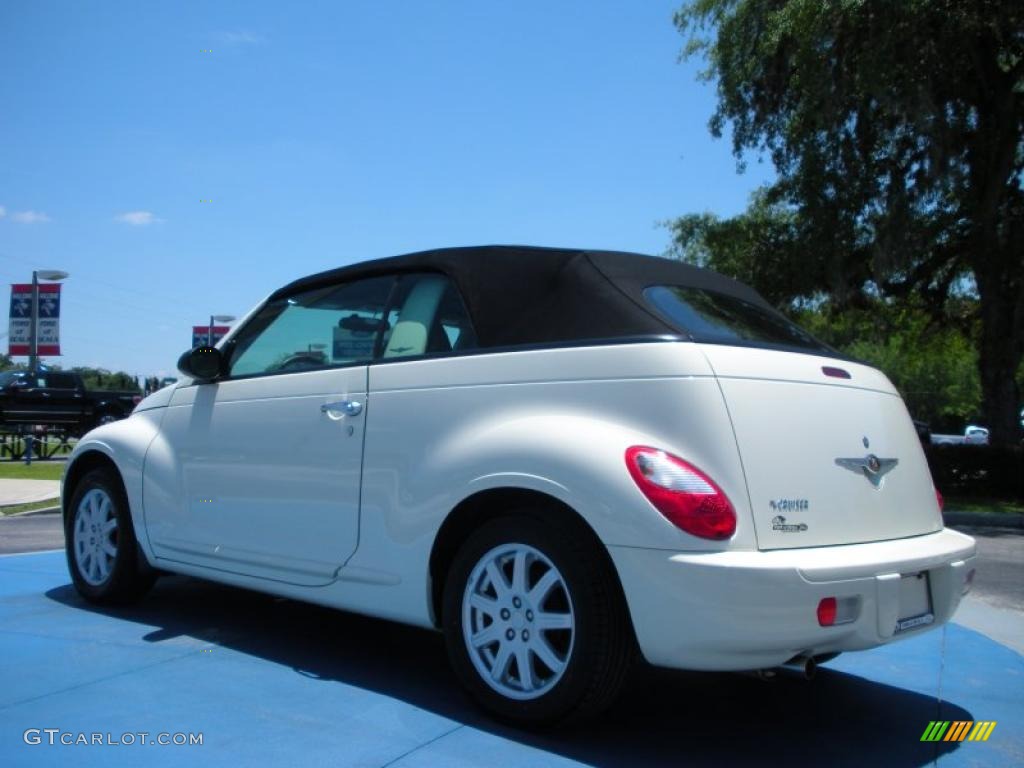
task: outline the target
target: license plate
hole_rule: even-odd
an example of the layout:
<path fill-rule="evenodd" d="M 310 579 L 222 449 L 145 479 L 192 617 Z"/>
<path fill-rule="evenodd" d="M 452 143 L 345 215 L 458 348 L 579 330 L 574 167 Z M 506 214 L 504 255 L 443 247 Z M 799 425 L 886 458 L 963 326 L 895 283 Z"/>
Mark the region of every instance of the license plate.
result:
<path fill-rule="evenodd" d="M 930 624 L 934 621 L 934 617 L 931 606 L 929 578 L 927 571 L 915 574 L 901 576 L 899 594 L 899 617 L 896 624 L 896 633 L 901 632 Z"/>

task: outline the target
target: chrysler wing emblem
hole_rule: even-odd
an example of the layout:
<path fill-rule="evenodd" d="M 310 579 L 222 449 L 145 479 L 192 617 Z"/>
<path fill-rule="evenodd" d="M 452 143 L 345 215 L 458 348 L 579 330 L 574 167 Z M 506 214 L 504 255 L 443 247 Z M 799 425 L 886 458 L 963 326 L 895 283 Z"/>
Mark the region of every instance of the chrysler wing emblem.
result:
<path fill-rule="evenodd" d="M 880 458 L 873 454 L 869 454 L 862 458 L 836 458 L 835 463 L 840 467 L 865 476 L 875 487 L 879 487 L 885 475 L 898 465 L 898 459 L 892 458 Z"/>

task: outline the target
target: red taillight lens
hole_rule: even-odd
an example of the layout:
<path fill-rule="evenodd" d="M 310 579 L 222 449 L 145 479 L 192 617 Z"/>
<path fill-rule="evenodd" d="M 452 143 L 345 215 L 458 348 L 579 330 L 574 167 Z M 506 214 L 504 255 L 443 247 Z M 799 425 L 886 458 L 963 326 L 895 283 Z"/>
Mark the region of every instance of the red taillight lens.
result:
<path fill-rule="evenodd" d="M 817 610 L 817 615 L 819 626 L 831 626 L 835 624 L 837 609 L 837 601 L 835 597 L 828 597 L 822 599 L 819 604 Z"/>
<path fill-rule="evenodd" d="M 625 459 L 628 470 L 641 491 L 660 513 L 676 526 L 688 533 L 705 539 L 722 540 L 730 538 L 736 531 L 736 516 L 734 508 L 722 490 L 705 474 L 680 458 L 651 447 L 634 446 L 627 449 Z"/>
<path fill-rule="evenodd" d="M 935 493 L 940 513 L 944 510 L 944 499 L 942 495 L 938 489 L 935 489 Z"/>

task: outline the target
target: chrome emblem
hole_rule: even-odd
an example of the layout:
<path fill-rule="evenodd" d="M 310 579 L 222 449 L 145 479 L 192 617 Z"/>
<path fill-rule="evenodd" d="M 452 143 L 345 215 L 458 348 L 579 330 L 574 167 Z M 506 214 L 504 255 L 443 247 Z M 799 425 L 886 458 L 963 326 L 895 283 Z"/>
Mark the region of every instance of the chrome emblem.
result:
<path fill-rule="evenodd" d="M 876 488 L 880 486 L 885 475 L 898 465 L 898 459 L 892 458 L 880 458 L 873 454 L 869 454 L 862 458 L 836 458 L 835 463 L 840 467 L 865 476 Z"/>

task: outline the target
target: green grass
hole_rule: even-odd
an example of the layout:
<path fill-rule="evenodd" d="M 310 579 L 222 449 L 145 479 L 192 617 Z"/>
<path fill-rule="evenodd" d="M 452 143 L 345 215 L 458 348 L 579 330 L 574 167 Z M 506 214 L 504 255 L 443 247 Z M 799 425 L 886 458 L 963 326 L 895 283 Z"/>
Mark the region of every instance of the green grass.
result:
<path fill-rule="evenodd" d="M 59 499 L 56 499 L 4 507 L 0 507 L 0 515 L 4 516 L 8 516 L 20 513 L 34 510 L 50 508 L 59 506 Z"/>
<path fill-rule="evenodd" d="M 30 465 L 25 465 L 23 461 L 2 461 L 0 465 L 0 479 L 27 479 L 50 480 L 60 480 L 65 463 L 61 461 L 35 461 Z"/>
<path fill-rule="evenodd" d="M 972 512 L 993 514 L 1024 513 L 1024 503 L 993 499 L 973 497 L 946 497 L 944 509 L 948 512 Z"/>

